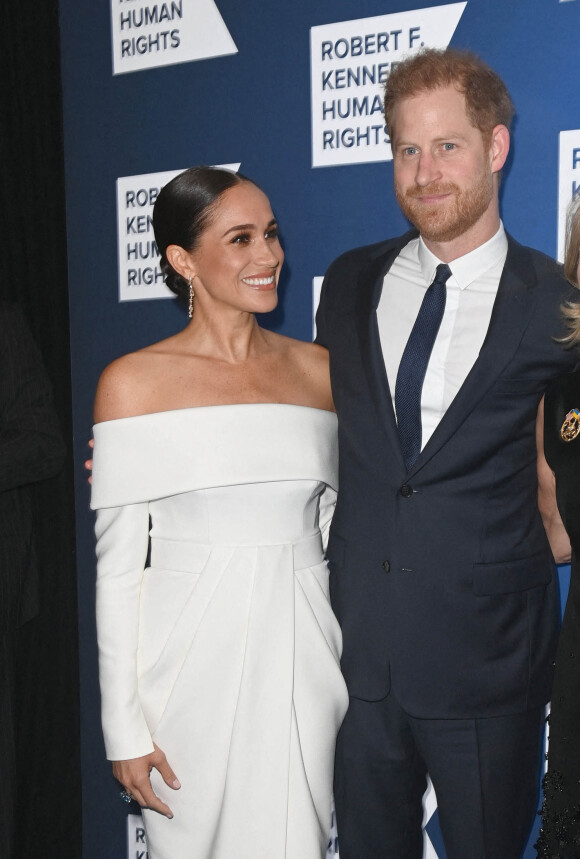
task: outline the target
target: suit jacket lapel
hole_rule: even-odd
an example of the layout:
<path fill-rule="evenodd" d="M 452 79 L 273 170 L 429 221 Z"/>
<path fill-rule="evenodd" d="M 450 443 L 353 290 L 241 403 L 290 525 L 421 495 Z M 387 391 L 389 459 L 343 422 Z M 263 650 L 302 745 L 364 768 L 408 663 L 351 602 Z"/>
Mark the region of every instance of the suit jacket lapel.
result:
<path fill-rule="evenodd" d="M 370 392 L 377 415 L 391 445 L 403 464 L 391 394 L 386 372 L 380 340 L 376 311 L 380 300 L 385 275 L 400 251 L 418 233 L 412 231 L 393 243 L 390 248 L 380 250 L 370 260 L 368 267 L 362 271 L 357 284 L 357 323 L 362 363 L 367 377 Z"/>
<path fill-rule="evenodd" d="M 493 309 L 487 334 L 479 355 L 469 374 L 420 455 L 412 470 L 411 475 L 424 466 L 454 434 L 496 380 L 517 350 L 534 310 L 536 277 L 535 273 L 524 248 L 508 236 L 508 253 Z"/>

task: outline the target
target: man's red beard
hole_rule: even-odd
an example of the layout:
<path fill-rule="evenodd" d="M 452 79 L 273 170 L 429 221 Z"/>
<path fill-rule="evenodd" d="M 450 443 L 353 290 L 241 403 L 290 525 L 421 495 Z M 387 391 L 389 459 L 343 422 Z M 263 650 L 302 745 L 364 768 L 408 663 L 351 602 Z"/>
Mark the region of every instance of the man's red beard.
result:
<path fill-rule="evenodd" d="M 395 185 L 396 196 L 402 211 L 409 221 L 417 227 L 424 239 L 439 242 L 449 242 L 461 236 L 475 224 L 488 208 L 493 196 L 492 174 L 480 176 L 478 180 L 468 188 L 462 189 L 454 183 L 434 183 L 426 187 L 415 186 L 403 192 Z M 446 200 L 432 205 L 418 202 L 417 198 L 440 194 L 451 194 Z"/>

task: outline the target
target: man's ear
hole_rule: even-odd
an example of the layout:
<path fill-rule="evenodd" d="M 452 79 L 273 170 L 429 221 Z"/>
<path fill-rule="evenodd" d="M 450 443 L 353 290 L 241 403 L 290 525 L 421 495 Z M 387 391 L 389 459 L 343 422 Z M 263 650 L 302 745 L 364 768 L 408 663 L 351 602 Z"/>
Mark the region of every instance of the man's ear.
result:
<path fill-rule="evenodd" d="M 507 159 L 510 147 L 510 133 L 508 129 L 505 125 L 499 124 L 492 129 L 490 150 L 491 164 L 492 172 L 497 173 L 502 169 Z"/>

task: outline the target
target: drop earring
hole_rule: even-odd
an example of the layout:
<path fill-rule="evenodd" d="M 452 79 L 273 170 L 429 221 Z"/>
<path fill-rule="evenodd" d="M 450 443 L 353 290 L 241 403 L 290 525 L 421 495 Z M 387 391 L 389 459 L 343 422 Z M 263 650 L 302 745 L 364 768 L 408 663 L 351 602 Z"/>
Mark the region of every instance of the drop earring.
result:
<path fill-rule="evenodd" d="M 194 292 L 192 283 L 193 279 L 191 275 L 188 278 L 189 295 L 188 304 L 188 315 L 190 319 L 193 317 L 193 313 L 194 301 L 193 303 L 195 293 Z"/>

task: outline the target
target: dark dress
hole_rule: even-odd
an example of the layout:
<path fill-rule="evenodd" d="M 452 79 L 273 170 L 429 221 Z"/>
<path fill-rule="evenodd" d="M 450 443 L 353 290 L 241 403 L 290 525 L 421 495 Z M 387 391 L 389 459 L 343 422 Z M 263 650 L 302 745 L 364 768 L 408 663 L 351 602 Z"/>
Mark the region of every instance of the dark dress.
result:
<path fill-rule="evenodd" d="M 536 846 L 541 859 L 572 859 L 580 856 L 580 423 L 570 434 L 573 438 L 567 442 L 562 438 L 561 429 L 569 413 L 574 409 L 580 410 L 580 371 L 556 379 L 547 390 L 545 401 L 544 444 L 546 459 L 555 474 L 558 507 L 572 544 L 572 562 L 571 579 L 557 655 L 549 727 L 548 772 L 544 779 L 544 802 L 542 808 L 542 829 Z"/>

